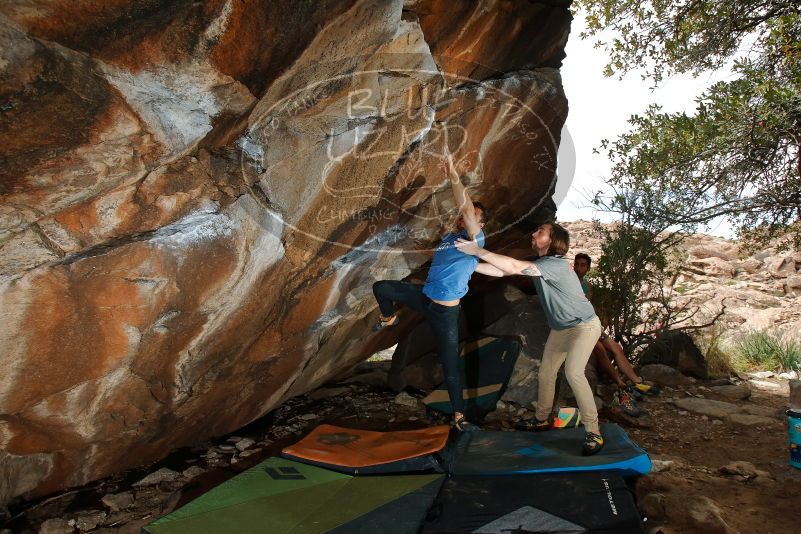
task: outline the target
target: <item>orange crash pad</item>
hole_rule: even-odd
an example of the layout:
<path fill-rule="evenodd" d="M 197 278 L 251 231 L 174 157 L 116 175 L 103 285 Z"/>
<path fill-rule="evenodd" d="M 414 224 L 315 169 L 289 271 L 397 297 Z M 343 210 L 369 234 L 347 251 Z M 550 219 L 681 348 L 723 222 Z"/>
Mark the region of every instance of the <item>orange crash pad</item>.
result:
<path fill-rule="evenodd" d="M 346 473 L 359 474 L 394 473 L 416 471 L 442 471 L 437 455 L 446 445 L 450 429 L 448 425 L 442 425 L 420 429 L 404 431 L 380 432 L 347 428 L 324 424 L 318 427 L 297 443 L 284 449 L 282 453 L 284 457 Z"/>

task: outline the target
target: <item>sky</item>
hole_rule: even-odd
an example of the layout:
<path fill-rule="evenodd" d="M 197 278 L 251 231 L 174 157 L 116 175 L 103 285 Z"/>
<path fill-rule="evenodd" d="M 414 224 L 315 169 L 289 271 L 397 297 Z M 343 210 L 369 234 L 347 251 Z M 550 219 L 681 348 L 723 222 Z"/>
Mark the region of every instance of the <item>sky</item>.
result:
<path fill-rule="evenodd" d="M 675 76 L 663 82 L 654 90 L 649 89 L 653 82 L 641 78 L 641 72 L 633 71 L 620 80 L 616 77 L 607 78 L 602 74 L 608 58 L 604 50 L 594 48 L 595 37 L 583 40 L 578 36 L 585 28 L 584 14 L 580 13 L 574 19 L 566 49 L 567 56 L 561 69 L 563 84 L 569 103 L 569 114 L 562 135 L 558 158 L 559 183 L 554 198 L 558 206 L 558 218 L 563 221 L 599 219 L 603 221 L 613 220 L 609 215 L 595 211 L 589 201 L 595 191 L 604 189 L 603 178 L 609 175 L 611 166 L 604 152 L 593 154 L 593 148 L 599 148 L 603 138 L 612 140 L 629 129 L 627 121 L 631 115 L 643 113 L 650 103 L 660 103 L 666 112 L 691 111 L 695 110 L 695 98 L 714 82 L 732 77 L 729 70 L 693 77 L 689 75 Z M 733 238 L 733 232 L 724 220 L 713 224 L 705 233 Z"/>

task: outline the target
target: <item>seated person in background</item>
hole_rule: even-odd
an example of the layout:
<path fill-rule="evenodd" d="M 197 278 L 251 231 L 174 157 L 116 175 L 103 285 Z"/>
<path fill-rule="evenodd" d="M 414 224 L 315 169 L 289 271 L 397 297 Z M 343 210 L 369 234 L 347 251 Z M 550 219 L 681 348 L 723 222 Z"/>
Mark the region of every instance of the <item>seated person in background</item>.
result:
<path fill-rule="evenodd" d="M 626 356 L 620 344 L 602 332 L 600 337 L 593 350 L 593 355 L 597 369 L 603 372 L 613 380 L 619 389 L 616 396 L 622 410 L 629 415 L 636 416 L 640 413 L 631 396 L 639 397 L 642 393 L 657 394 L 657 389 L 643 383 L 643 379 L 638 375 Z M 591 267 L 591 257 L 584 253 L 580 253 L 575 256 L 574 263 L 574 270 L 579 278 L 583 290 L 588 299 L 592 301 L 592 287 L 585 278 Z M 631 383 L 625 383 L 613 365 L 612 361 Z"/>

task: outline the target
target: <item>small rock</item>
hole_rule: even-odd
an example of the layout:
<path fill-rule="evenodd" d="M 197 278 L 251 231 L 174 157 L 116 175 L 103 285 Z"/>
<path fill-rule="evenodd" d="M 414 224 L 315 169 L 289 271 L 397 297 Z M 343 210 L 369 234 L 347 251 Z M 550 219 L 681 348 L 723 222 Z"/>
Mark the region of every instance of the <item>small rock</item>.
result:
<path fill-rule="evenodd" d="M 766 471 L 758 470 L 752 463 L 745 461 L 735 461 L 719 468 L 719 472 L 725 475 L 738 475 L 748 479 L 759 477 L 768 477 L 769 475 Z"/>
<path fill-rule="evenodd" d="M 644 496 L 639 504 L 641 510 L 650 521 L 659 521 L 666 518 L 665 497 L 663 494 L 656 493 L 652 493 Z"/>
<path fill-rule="evenodd" d="M 232 436 L 227 439 L 226 442 L 234 444 L 242 440 L 243 438 L 239 436 Z"/>
<path fill-rule="evenodd" d="M 776 418 L 778 414 L 776 410 L 770 407 L 753 404 L 748 404 L 742 407 L 742 412 L 753 415 L 756 415 L 769 418 Z"/>
<path fill-rule="evenodd" d="M 252 448 L 254 449 L 249 449 L 244 451 L 240 454 L 240 458 L 246 458 L 262 451 L 262 449 L 260 448 Z"/>
<path fill-rule="evenodd" d="M 739 412 L 740 408 L 734 404 L 726 402 L 707 399 L 689 398 L 676 400 L 673 404 L 682 409 L 695 413 L 712 417 L 724 417 Z"/>
<path fill-rule="evenodd" d="M 175 471 L 167 468 L 162 468 L 148 475 L 139 481 L 133 484 L 134 487 L 153 485 L 165 482 L 171 482 L 179 479 L 181 475 Z"/>
<path fill-rule="evenodd" d="M 690 379 L 682 374 L 676 369 L 667 365 L 661 364 L 650 364 L 642 367 L 640 373 L 643 379 L 665 386 L 673 386 L 688 385 L 692 383 Z"/>
<path fill-rule="evenodd" d="M 711 424 L 716 425 L 721 425 L 724 423 L 720 420 L 718 419 L 713 419 L 711 423 Z"/>
<path fill-rule="evenodd" d="M 652 472 L 656 473 L 668 471 L 670 470 L 674 463 L 674 461 L 670 460 L 663 460 L 653 459 L 652 462 Z"/>
<path fill-rule="evenodd" d="M 221 455 L 219 452 L 213 449 L 210 449 L 202 456 L 210 460 L 212 460 L 220 457 Z"/>
<path fill-rule="evenodd" d="M 776 389 L 781 388 L 781 385 L 771 382 L 760 380 L 752 379 L 748 381 L 754 386 L 764 389 Z"/>
<path fill-rule="evenodd" d="M 692 525 L 698 529 L 697 532 L 714 533 L 731 533 L 736 532 L 723 520 L 721 511 L 715 502 L 704 496 L 699 496 L 690 502 L 687 511 Z"/>
<path fill-rule="evenodd" d="M 107 515 L 105 511 L 94 511 L 77 518 L 76 523 L 77 528 L 82 531 L 89 531 L 94 529 L 106 519 Z"/>
<path fill-rule="evenodd" d="M 74 530 L 72 526 L 69 525 L 68 521 L 60 518 L 47 519 L 42 523 L 39 530 L 39 534 L 72 534 Z"/>
<path fill-rule="evenodd" d="M 685 416 L 689 415 L 689 412 L 684 410 L 680 410 L 676 413 L 680 416 Z"/>
<path fill-rule="evenodd" d="M 232 453 L 236 451 L 237 450 L 235 446 L 227 444 L 222 444 L 217 446 L 217 450 L 218 449 L 224 453 Z"/>
<path fill-rule="evenodd" d="M 235 443 L 236 449 L 240 451 L 244 451 L 252 446 L 256 443 L 254 439 L 248 438 L 244 438 Z"/>
<path fill-rule="evenodd" d="M 731 381 L 727 378 L 721 378 L 717 379 L 709 380 L 708 384 L 710 387 L 714 387 L 727 385 L 731 385 Z"/>
<path fill-rule="evenodd" d="M 117 512 L 129 508 L 134 502 L 134 495 L 130 492 L 124 492 L 122 493 L 105 495 L 100 501 L 112 511 L 110 512 Z"/>
<path fill-rule="evenodd" d="M 792 256 L 788 255 L 783 256 L 779 255 L 769 257 L 764 260 L 768 271 L 774 278 L 778 278 L 785 279 L 795 274 L 795 261 Z"/>
<path fill-rule="evenodd" d="M 745 426 L 749 426 L 768 425 L 776 422 L 772 419 L 768 418 L 757 415 L 743 414 L 732 414 L 728 416 L 731 422 Z"/>
<path fill-rule="evenodd" d="M 502 400 L 498 400 L 496 404 L 496 410 L 504 410 L 507 408 L 507 404 Z"/>
<path fill-rule="evenodd" d="M 795 275 L 793 274 L 786 279 L 786 283 L 783 286 L 784 293 L 789 296 L 801 296 L 801 275 Z"/>
<path fill-rule="evenodd" d="M 417 421 L 418 419 L 418 417 L 414 416 L 410 416 L 409 418 L 408 416 L 408 421 Z"/>
<path fill-rule="evenodd" d="M 417 408 L 419 400 L 405 392 L 401 392 L 395 397 L 394 402 L 397 404 L 413 408 Z"/>
<path fill-rule="evenodd" d="M 736 385 L 725 385 L 712 387 L 711 390 L 715 393 L 733 400 L 743 400 L 749 398 L 751 395 L 751 386 L 746 382 Z"/>
<path fill-rule="evenodd" d="M 781 373 L 777 376 L 781 379 L 788 380 L 794 380 L 798 379 L 798 374 L 795 370 L 787 372 Z"/>
<path fill-rule="evenodd" d="M 183 471 L 182 474 L 183 477 L 190 480 L 206 472 L 204 469 L 198 466 L 191 466 Z"/>
<path fill-rule="evenodd" d="M 319 418 L 320 417 L 316 414 L 303 414 L 298 418 L 304 421 L 311 421 Z"/>
<path fill-rule="evenodd" d="M 773 372 L 769 371 L 756 371 L 758 372 L 754 372 L 748 373 L 748 376 L 752 378 L 761 379 L 770 378 L 774 376 L 775 376 Z"/>

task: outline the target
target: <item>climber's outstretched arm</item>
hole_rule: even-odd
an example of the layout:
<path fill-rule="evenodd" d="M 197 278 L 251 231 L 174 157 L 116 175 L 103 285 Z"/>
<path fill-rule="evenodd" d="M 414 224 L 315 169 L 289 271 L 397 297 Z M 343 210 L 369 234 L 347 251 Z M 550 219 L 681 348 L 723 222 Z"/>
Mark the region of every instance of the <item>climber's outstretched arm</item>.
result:
<path fill-rule="evenodd" d="M 481 223 L 475 212 L 475 208 L 471 199 L 466 189 L 462 183 L 453 161 L 453 157 L 448 148 L 447 143 L 443 147 L 443 156 L 449 181 L 451 185 L 454 198 L 460 214 L 464 221 L 466 229 L 471 238 L 475 239 L 481 230 Z"/>

